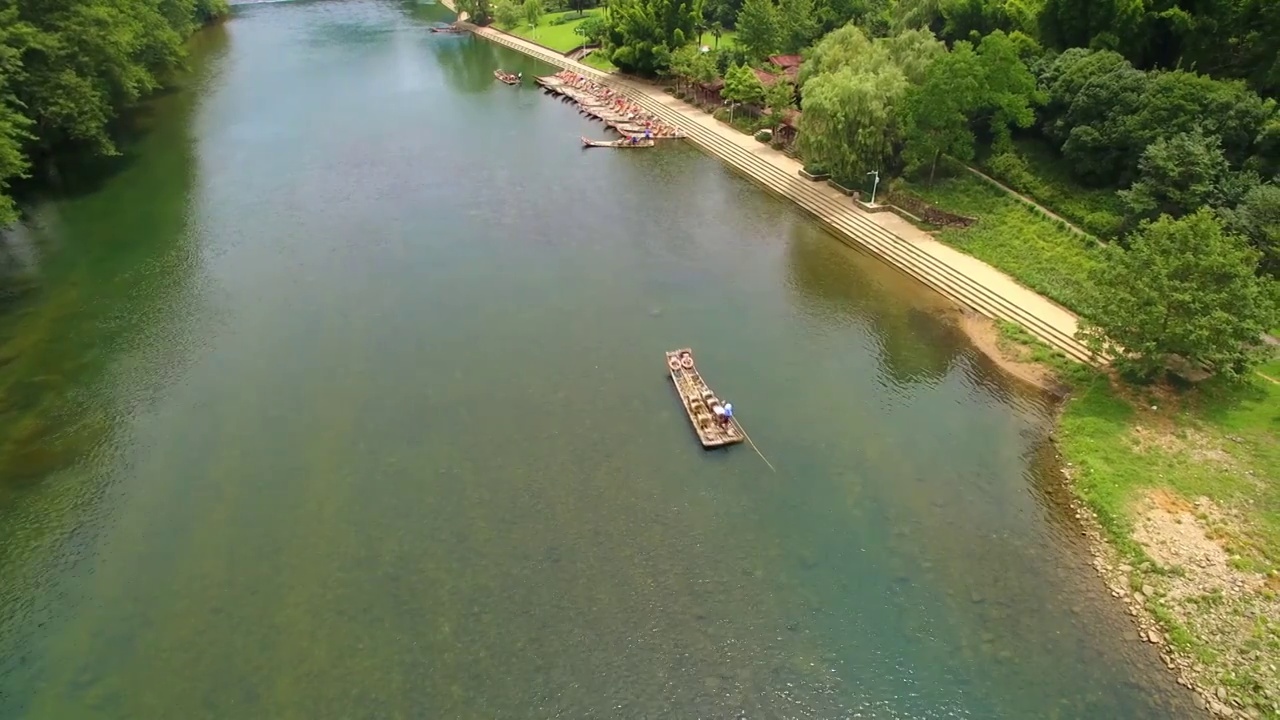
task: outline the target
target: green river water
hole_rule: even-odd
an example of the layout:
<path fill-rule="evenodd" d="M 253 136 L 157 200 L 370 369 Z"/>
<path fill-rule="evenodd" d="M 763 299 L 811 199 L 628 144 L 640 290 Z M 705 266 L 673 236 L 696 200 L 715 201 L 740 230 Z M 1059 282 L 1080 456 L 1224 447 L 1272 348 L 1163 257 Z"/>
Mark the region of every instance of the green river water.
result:
<path fill-rule="evenodd" d="M 545 74 L 548 68 L 472 38 L 428 34 L 444 9 L 389 0 L 240 5 L 226 24 L 197 37 L 185 87 L 151 102 L 138 119 L 145 132 L 112 174 L 76 195 L 43 203 L 5 240 L 7 271 L 33 278 L 35 291 L 5 305 L 0 332 L 0 718 L 1162 718 L 1190 716 L 1190 705 L 1091 572 L 1046 444 L 1054 410 L 1047 399 L 1005 378 L 963 338 L 942 299 L 840 243 L 795 209 L 680 143 L 640 152 L 582 151 L 577 136 L 605 137 L 604 129 L 537 91 L 494 83 L 495 67 Z M 713 454 L 700 450 L 665 374 L 662 351 L 688 345 L 778 472 L 744 446 Z"/>

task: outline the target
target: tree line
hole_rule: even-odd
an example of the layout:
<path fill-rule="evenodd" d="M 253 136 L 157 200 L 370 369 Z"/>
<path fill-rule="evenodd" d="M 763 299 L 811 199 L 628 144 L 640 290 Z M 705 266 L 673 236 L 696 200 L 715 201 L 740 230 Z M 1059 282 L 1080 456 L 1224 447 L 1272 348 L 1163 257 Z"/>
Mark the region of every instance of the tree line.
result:
<path fill-rule="evenodd" d="M 0 0 L 0 228 L 15 220 L 18 212 L 10 192 L 11 183 L 41 170 L 61 155 L 109 156 L 118 154 L 114 124 L 122 111 L 156 90 L 183 64 L 185 42 L 197 28 L 227 12 L 226 0 Z"/>

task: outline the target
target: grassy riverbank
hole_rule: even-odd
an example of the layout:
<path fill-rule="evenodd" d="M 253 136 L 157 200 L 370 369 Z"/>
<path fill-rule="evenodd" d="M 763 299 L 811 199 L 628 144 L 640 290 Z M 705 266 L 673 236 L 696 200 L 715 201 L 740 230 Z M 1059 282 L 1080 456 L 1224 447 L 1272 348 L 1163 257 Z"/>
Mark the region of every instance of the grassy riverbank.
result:
<path fill-rule="evenodd" d="M 1160 643 L 1171 669 L 1197 689 L 1211 710 L 1280 719 L 1280 481 L 1280 355 L 1239 386 L 1212 380 L 1195 387 L 1135 386 L 1071 361 L 1012 324 L 1000 324 L 1000 350 L 1008 359 L 1040 366 L 1068 391 L 1056 437 L 1066 479 L 1101 532 L 1098 567 L 1117 595 L 1129 605 L 1144 629 L 1132 639 Z M 1021 282 L 1073 309 L 1090 287 L 1090 270 L 1098 261 L 1099 242 L 1073 232 L 968 172 L 956 172 L 932 185 L 908 184 L 909 189 L 944 209 L 980 218 L 967 229 L 945 229 L 934 233 L 941 240 L 1002 270 Z M 1098 207 L 1088 199 L 1079 207 Z"/>
<path fill-rule="evenodd" d="M 1036 341 L 1015 325 L 1001 324 L 1001 351 L 1009 357 L 1046 366 L 1068 390 L 1056 439 L 1067 481 L 1097 522 L 1107 543 L 1099 549 L 1099 569 L 1139 618 L 1144 631 L 1133 638 L 1156 642 L 1167 648 L 1166 661 L 1187 683 L 1199 688 L 1207 706 L 1229 706 L 1270 718 L 1280 717 L 1280 487 L 1275 474 L 1280 465 L 1280 385 L 1262 375 L 1280 376 L 1280 358 L 1274 359 L 1242 387 L 1216 384 L 1190 389 L 1166 385 L 1136 388 L 1069 360 Z"/>
<path fill-rule="evenodd" d="M 1097 262 L 1097 242 L 1073 232 L 981 179 L 961 169 L 955 169 L 950 177 L 940 178 L 931 185 L 920 183 L 906 183 L 909 190 L 943 209 L 978 218 L 978 222 L 970 228 L 941 230 L 933 233 L 939 240 L 1002 270 L 1029 287 L 1069 307 L 1076 307 L 1090 285 L 1089 273 Z"/>

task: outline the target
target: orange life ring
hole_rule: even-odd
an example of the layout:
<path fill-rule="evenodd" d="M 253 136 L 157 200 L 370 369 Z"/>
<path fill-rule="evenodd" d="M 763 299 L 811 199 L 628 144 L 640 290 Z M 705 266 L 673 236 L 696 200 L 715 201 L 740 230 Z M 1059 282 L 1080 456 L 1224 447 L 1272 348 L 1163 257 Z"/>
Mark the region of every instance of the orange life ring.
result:
<path fill-rule="evenodd" d="M 681 365 L 680 361 L 675 357 L 673 356 L 669 358 L 669 366 L 672 370 L 676 370 L 680 369 Z"/>
<path fill-rule="evenodd" d="M 694 363 L 690 355 L 687 354 L 682 357 L 681 361 L 681 365 L 686 369 L 691 369 L 694 367 Z"/>

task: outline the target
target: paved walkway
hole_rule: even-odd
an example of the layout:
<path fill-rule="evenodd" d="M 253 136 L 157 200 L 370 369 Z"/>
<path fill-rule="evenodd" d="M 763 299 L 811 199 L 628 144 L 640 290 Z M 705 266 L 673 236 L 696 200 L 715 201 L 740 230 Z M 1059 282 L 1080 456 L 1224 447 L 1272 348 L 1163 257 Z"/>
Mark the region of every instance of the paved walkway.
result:
<path fill-rule="evenodd" d="M 872 253 L 959 304 L 991 317 L 1016 323 L 1047 344 L 1080 361 L 1091 362 L 1090 352 L 1074 338 L 1078 318 L 1071 312 L 1022 285 L 1001 271 L 935 240 L 932 236 L 890 212 L 867 213 L 854 206 L 850 199 L 824 184 L 802 180 L 797 173 L 803 166 L 795 160 L 718 121 L 706 113 L 647 84 L 595 70 L 547 48 L 490 28 L 473 28 L 476 35 L 557 66 L 571 70 L 628 95 L 643 108 L 680 129 L 693 142 L 768 189 L 791 200 L 817 218 L 848 244 Z M 441 0 L 449 8 L 452 0 Z"/>

